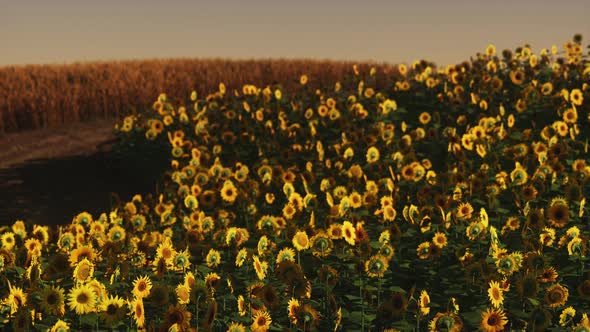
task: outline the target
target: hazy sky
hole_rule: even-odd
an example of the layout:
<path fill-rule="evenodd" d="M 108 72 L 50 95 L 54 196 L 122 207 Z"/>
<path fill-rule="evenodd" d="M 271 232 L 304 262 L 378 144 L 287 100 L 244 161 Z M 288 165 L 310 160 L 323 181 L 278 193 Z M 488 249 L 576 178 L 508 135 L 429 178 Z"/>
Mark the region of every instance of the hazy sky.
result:
<path fill-rule="evenodd" d="M 408 62 L 423 58 L 445 65 L 466 60 L 492 42 L 500 50 L 507 48 L 513 49 L 526 43 L 530 43 L 534 51 L 556 44 L 560 47 L 576 33 L 584 34 L 584 46 L 590 38 L 590 0 L 553 1 L 541 0 L 430 0 L 426 1 L 348 0 L 333 1 L 309 0 L 191 1 L 169 0 L 154 1 L 104 0 L 93 1 L 79 0 L 0 0 L 0 64 L 65 63 L 80 61 L 172 57 L 282 58 L 305 58 L 387 62 L 391 63 Z"/>

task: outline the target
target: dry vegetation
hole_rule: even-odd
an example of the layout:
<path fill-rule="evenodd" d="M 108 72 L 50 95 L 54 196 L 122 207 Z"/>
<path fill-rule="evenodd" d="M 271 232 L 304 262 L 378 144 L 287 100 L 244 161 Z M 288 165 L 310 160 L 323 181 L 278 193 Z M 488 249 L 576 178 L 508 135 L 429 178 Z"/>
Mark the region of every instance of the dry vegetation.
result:
<path fill-rule="evenodd" d="M 189 95 L 194 89 L 201 96 L 216 88 L 219 82 L 224 82 L 229 90 L 239 88 L 246 84 L 264 86 L 280 80 L 282 87 L 288 89 L 299 83 L 295 80 L 282 80 L 287 77 L 293 78 L 305 73 L 310 77 L 310 86 L 319 87 L 351 73 L 352 63 L 346 62 L 304 60 L 248 60 L 198 59 L 169 59 L 157 60 L 87 63 L 63 65 L 40 65 L 12 66 L 0 68 L 0 134 L 30 129 L 53 127 L 67 123 L 76 122 L 100 118 L 119 118 L 151 105 L 154 96 L 164 91 L 174 91 L 177 97 Z M 377 67 L 379 75 L 378 80 L 383 80 L 387 72 L 394 67 L 389 65 L 363 64 L 358 69 L 365 69 L 372 65 Z"/>

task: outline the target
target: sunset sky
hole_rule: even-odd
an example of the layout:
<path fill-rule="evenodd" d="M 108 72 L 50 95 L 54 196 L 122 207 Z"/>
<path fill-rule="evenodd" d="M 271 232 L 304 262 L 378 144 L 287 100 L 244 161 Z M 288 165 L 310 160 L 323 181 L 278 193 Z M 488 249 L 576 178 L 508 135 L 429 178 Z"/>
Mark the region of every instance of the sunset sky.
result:
<path fill-rule="evenodd" d="M 188 1 L 129 1 L 117 0 L 87 1 L 83 0 L 19 1 L 0 0 L 0 65 L 18 64 L 65 63 L 81 61 L 175 57 L 272 58 L 306 58 L 401 63 L 423 58 L 442 65 L 453 64 L 467 59 L 491 43 L 500 51 L 506 48 L 513 49 L 526 43 L 530 44 L 535 52 L 555 44 L 560 47 L 576 33 L 584 34 L 583 44 L 587 46 L 590 35 L 590 6 L 587 0 L 558 1 L 508 0 L 471 1 L 467 0 L 392 1 L 382 0 L 330 1 L 312 0 Z"/>

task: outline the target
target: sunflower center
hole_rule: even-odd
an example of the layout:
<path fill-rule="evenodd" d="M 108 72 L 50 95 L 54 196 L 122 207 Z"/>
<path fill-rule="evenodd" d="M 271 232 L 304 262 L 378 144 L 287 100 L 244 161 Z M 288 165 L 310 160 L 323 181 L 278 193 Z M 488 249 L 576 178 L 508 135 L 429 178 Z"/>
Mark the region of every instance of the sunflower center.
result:
<path fill-rule="evenodd" d="M 487 323 L 489 324 L 487 325 L 493 326 L 497 324 L 498 322 L 498 320 L 496 316 L 493 315 L 489 317 Z"/>
<path fill-rule="evenodd" d="M 108 315 L 114 315 L 117 311 L 118 307 L 114 304 L 109 304 L 106 311 Z"/>
<path fill-rule="evenodd" d="M 47 296 L 46 300 L 49 305 L 53 305 L 57 303 L 58 302 L 58 298 L 57 294 L 53 293 L 52 293 Z"/>
<path fill-rule="evenodd" d="M 144 291 L 146 289 L 146 285 L 145 282 L 141 281 L 143 282 L 138 283 L 138 290 L 140 291 Z"/>
<path fill-rule="evenodd" d="M 89 299 L 88 295 L 84 293 L 82 293 L 77 296 L 76 301 L 81 304 L 85 304 L 88 303 Z"/>

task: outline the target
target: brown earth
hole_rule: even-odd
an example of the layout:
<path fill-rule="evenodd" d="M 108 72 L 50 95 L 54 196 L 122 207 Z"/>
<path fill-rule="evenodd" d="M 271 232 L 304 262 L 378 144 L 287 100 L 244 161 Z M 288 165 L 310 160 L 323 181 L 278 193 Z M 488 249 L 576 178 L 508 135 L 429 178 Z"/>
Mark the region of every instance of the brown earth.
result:
<path fill-rule="evenodd" d="M 100 145 L 113 141 L 115 138 L 113 130 L 116 120 L 112 119 L 107 120 L 101 119 L 88 122 L 75 123 L 48 129 L 32 130 L 15 133 L 0 135 L 0 169 L 11 168 L 23 164 L 27 161 L 41 159 L 52 159 L 83 155 L 89 155 L 98 151 Z"/>

